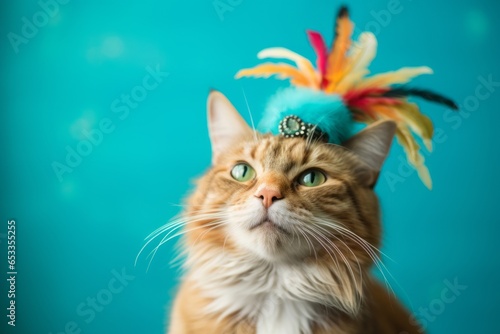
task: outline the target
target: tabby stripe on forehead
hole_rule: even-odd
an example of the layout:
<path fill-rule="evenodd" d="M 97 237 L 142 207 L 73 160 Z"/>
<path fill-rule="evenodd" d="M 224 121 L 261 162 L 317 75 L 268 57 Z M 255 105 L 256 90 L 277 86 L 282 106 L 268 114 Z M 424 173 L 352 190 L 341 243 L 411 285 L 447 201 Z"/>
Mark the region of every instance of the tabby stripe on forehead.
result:
<path fill-rule="evenodd" d="M 329 161 L 331 157 L 331 156 L 325 153 L 320 153 L 319 155 L 314 157 L 315 160 L 322 161 Z"/>
<path fill-rule="evenodd" d="M 307 148 L 303 151 L 303 154 L 301 164 L 304 165 L 308 163 L 309 161 L 311 151 L 310 151 L 309 147 L 305 147 Z"/>
<path fill-rule="evenodd" d="M 288 174 L 297 163 L 297 162 L 289 160 L 285 162 L 282 168 L 282 170 L 284 174 Z"/>
<path fill-rule="evenodd" d="M 270 150 L 270 151 L 274 157 L 278 156 L 279 152 L 281 148 L 281 144 L 279 142 L 275 142 L 273 145 L 273 146 Z"/>
<path fill-rule="evenodd" d="M 258 147 L 257 145 L 253 145 L 251 148 L 250 152 L 250 156 L 253 160 L 254 159 L 256 158 L 255 154 L 256 156 L 257 147 Z"/>
<path fill-rule="evenodd" d="M 288 145 L 287 150 L 290 154 L 299 143 L 298 141 L 292 141 L 294 142 L 290 142 L 292 143 Z"/>
<path fill-rule="evenodd" d="M 265 140 L 267 141 L 264 141 L 264 145 L 259 146 L 257 153 L 256 153 L 258 158 L 266 155 L 264 154 L 269 146 L 271 144 L 269 140 Z"/>

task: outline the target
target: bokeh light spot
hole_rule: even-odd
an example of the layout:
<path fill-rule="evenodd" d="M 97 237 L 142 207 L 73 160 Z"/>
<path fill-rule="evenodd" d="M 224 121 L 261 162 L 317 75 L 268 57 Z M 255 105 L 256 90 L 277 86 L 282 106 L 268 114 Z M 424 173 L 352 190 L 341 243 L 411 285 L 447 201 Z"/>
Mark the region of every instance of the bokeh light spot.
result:
<path fill-rule="evenodd" d="M 75 186 L 74 182 L 66 180 L 61 184 L 61 193 L 64 197 L 69 198 L 73 196 L 75 191 Z"/>
<path fill-rule="evenodd" d="M 481 10 L 474 9 L 468 12 L 466 16 L 465 22 L 467 34 L 472 38 L 477 41 L 481 41 L 487 36 L 489 29 L 490 24 L 487 15 Z"/>
<path fill-rule="evenodd" d="M 105 39 L 102 44 L 101 51 L 103 55 L 110 58 L 114 58 L 118 57 L 123 54 L 124 47 L 122 39 L 116 36 L 112 36 L 105 38 Z"/>
<path fill-rule="evenodd" d="M 95 124 L 95 112 L 92 110 L 85 110 L 82 114 L 82 116 L 77 119 L 71 124 L 70 128 L 70 132 L 72 136 L 76 139 L 80 140 L 82 139 L 86 139 L 85 133 L 91 130 Z"/>

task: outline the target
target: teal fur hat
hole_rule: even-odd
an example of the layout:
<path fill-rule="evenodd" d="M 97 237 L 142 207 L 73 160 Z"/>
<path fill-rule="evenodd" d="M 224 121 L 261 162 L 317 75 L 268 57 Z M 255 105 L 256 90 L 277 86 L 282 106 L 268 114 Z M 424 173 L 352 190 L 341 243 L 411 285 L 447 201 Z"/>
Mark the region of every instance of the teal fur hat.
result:
<path fill-rule="evenodd" d="M 352 133 L 352 129 L 354 121 L 350 112 L 338 95 L 331 95 L 325 94 L 319 91 L 303 88 L 289 87 L 291 88 L 282 89 L 272 96 L 267 105 L 263 118 L 259 124 L 259 129 L 264 132 L 270 132 L 276 135 L 280 134 L 280 122 L 288 116 L 295 116 L 306 124 L 310 124 L 316 127 L 319 136 L 324 135 L 324 140 L 336 144 L 340 144 L 349 138 Z M 296 134 L 293 130 L 304 131 L 299 126 L 297 129 L 292 127 L 292 123 L 287 127 L 291 129 L 291 133 Z M 295 121 L 295 119 L 289 119 L 288 123 Z"/>

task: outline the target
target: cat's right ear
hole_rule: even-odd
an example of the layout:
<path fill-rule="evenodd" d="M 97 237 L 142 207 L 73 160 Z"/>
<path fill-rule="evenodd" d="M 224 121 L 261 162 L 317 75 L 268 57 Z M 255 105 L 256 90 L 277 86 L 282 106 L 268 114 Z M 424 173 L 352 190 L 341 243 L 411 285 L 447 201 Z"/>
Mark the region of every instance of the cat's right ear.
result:
<path fill-rule="evenodd" d="M 252 134 L 252 131 L 242 117 L 231 103 L 223 94 L 218 91 L 212 90 L 209 94 L 207 103 L 208 121 L 208 126 L 212 149 L 212 164 L 216 163 L 220 155 L 236 143 L 239 139 Z"/>
<path fill-rule="evenodd" d="M 359 180 L 363 185 L 371 187 L 375 185 L 384 161 L 389 151 L 397 126 L 395 122 L 388 120 L 381 120 L 370 125 L 343 144 L 360 159 L 362 163 L 360 163 L 355 171 Z"/>

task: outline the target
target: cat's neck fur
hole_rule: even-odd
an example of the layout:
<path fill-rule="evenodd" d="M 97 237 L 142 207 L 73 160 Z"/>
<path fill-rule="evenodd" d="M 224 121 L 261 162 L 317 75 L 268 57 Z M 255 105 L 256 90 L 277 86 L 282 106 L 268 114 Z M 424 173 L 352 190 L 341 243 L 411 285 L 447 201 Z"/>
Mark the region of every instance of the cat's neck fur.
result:
<path fill-rule="evenodd" d="M 362 287 L 361 280 L 354 282 L 348 277 L 339 278 L 324 266 L 312 261 L 291 263 L 266 261 L 249 254 L 237 255 L 231 252 L 205 250 L 189 254 L 188 264 L 190 273 L 188 276 L 211 301 L 207 306 L 205 312 L 219 315 L 221 319 L 237 314 L 233 321 L 248 319 L 255 323 L 257 334 L 311 334 L 313 322 L 318 326 L 326 325 L 331 319 L 332 313 L 344 314 L 349 313 L 353 315 L 359 310 Z M 330 311 L 328 319 L 324 316 L 326 308 Z M 340 289 L 344 284 L 346 288 Z"/>

